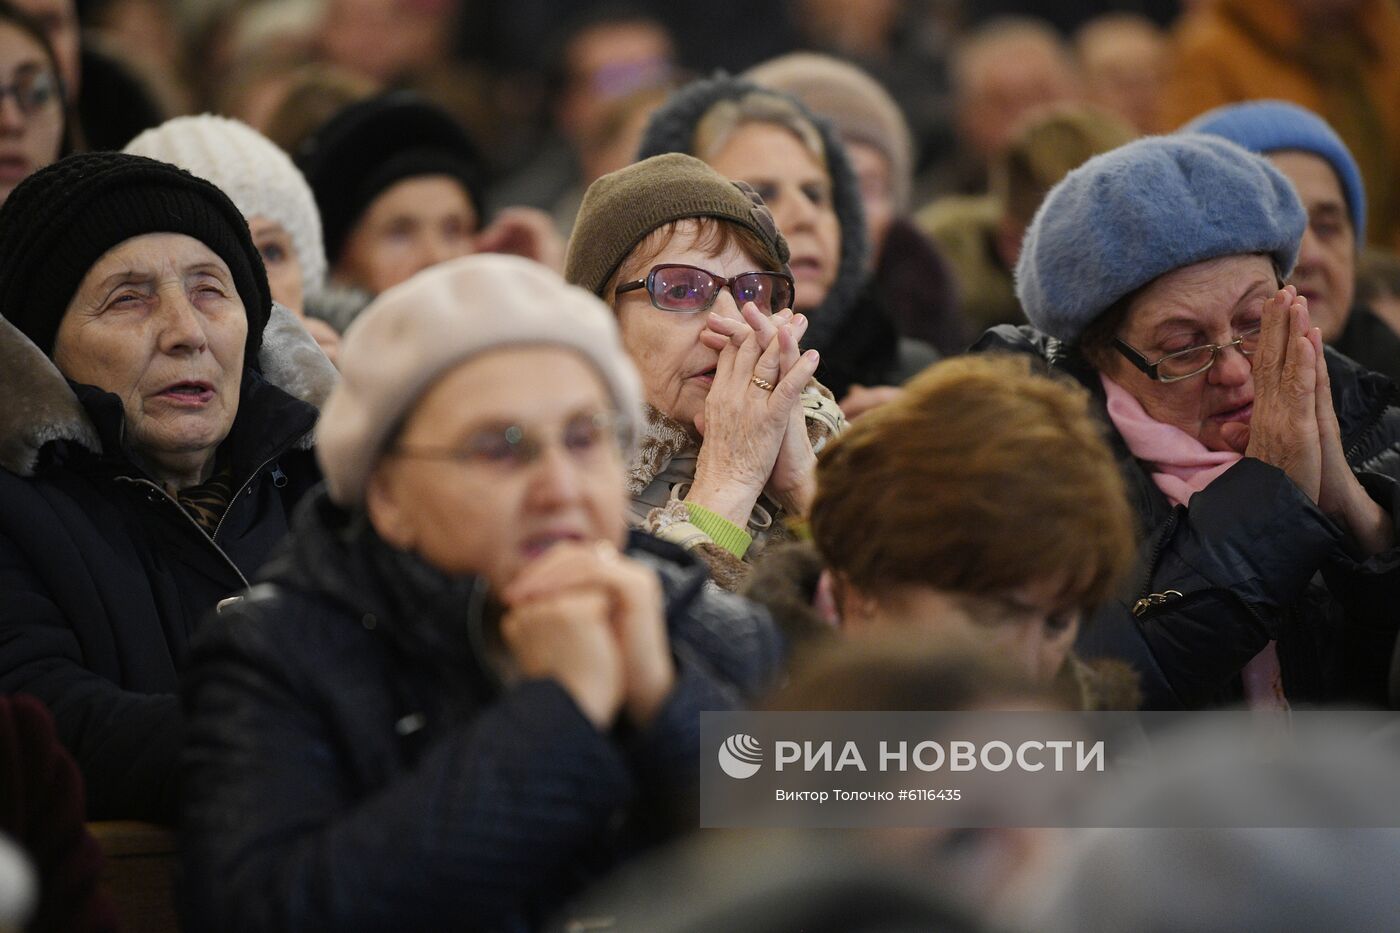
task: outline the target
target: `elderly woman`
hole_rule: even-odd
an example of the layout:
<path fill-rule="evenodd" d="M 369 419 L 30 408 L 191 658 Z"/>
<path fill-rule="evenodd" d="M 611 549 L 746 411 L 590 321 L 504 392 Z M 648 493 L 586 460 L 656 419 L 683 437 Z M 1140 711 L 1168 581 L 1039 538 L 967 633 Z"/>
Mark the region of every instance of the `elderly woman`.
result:
<path fill-rule="evenodd" d="M 240 592 L 279 538 L 300 495 L 320 478 L 308 449 L 319 400 L 329 390 L 328 363 L 284 309 L 274 318 L 267 279 L 242 214 L 217 188 L 172 166 L 128 154 L 73 155 L 29 177 L 0 209 L 0 353 L 7 391 L 0 393 L 0 639 L 0 691 L 32 693 L 53 710 L 59 734 L 84 772 L 90 818 L 174 819 L 176 808 L 175 762 L 181 722 L 176 683 L 190 637 L 202 616 Z"/>
<path fill-rule="evenodd" d="M 908 383 L 901 398 L 858 420 L 822 454 L 810 522 L 813 542 L 776 550 L 761 562 L 743 591 L 769 606 L 800 654 L 839 633 L 857 641 L 901 631 L 983 646 L 1017 670 L 1029 689 L 1053 689 L 1076 709 L 1136 709 L 1137 679 L 1121 661 L 1080 661 L 1072 650 L 1082 623 L 1113 596 L 1132 563 L 1133 523 L 1122 480 L 1089 407 L 1088 393 L 1032 372 L 1027 359 L 965 357 L 937 363 Z"/>
<path fill-rule="evenodd" d="M 843 401 L 854 387 L 899 384 L 937 358 L 937 353 L 923 342 L 900 338 L 888 317 L 861 306 L 861 295 L 869 277 L 870 246 L 859 186 L 842 142 L 825 121 L 816 118 L 797 99 L 746 80 L 722 77 L 692 83 L 679 91 L 653 115 L 640 148 L 639 158 L 675 151 L 697 156 L 727 178 L 745 182 L 758 192 L 770 210 L 791 251 L 789 265 L 797 287 L 795 310 L 811 320 L 806 341 L 823 355 L 818 377 Z"/>
<path fill-rule="evenodd" d="M 314 193 L 321 217 L 333 288 L 310 308 L 342 331 L 371 297 L 433 265 L 479 251 L 521 254 L 557 269 L 564 247 L 548 216 L 532 209 L 508 208 L 487 225 L 482 200 L 485 167 L 477 147 L 453 116 L 442 108 L 408 91 L 393 91 L 350 104 L 303 141 L 295 157 Z"/>
<path fill-rule="evenodd" d="M 794 278 L 788 271 L 789 249 L 759 197 L 688 155 L 670 154 L 648 159 L 598 179 L 586 193 L 568 248 L 565 277 L 613 303 L 624 345 L 641 372 L 647 414 L 628 476 L 633 524 L 704 556 L 720 586 L 733 590 L 769 541 L 789 535 L 783 520 L 804 517 L 811 499 L 815 452 L 846 423 L 829 394 L 812 380 L 820 354 L 798 348 L 809 319 L 794 311 Z"/>
<path fill-rule="evenodd" d="M 58 62 L 41 25 L 24 12 L 4 0 L 0 0 L 0 79 L 9 99 L 8 105 L 0 97 L 0 204 L 24 178 L 58 159 L 63 152 L 71 150 L 70 127 L 74 125 L 65 100 Z"/>
<path fill-rule="evenodd" d="M 705 568 L 678 549 L 626 531 L 625 450 L 639 427 L 640 385 L 605 304 L 538 265 L 516 257 L 475 255 L 427 271 L 379 297 L 346 335 L 340 384 L 320 422 L 318 452 L 328 483 L 303 511 L 288 547 L 252 596 L 200 635 L 186 683 L 190 708 L 184 848 L 192 927 L 200 929 L 426 929 L 448 924 L 495 930 L 533 930 L 572 892 L 666 826 L 690 790 L 698 759 L 698 710 L 729 708 L 765 684 L 777 661 L 777 633 L 757 607 L 705 586 Z"/>
<path fill-rule="evenodd" d="M 127 152 L 171 163 L 209 181 L 226 193 L 247 219 L 251 234 L 267 273 L 273 300 L 297 314 L 332 360 L 339 344 L 338 334 L 322 320 L 304 317 L 307 297 L 318 295 L 324 286 L 327 266 L 319 213 L 310 188 L 289 157 L 264 136 L 242 122 L 211 114 L 177 117 L 136 137 L 123 149 Z"/>
<path fill-rule="evenodd" d="M 1400 423 L 1389 382 L 1326 350 L 1309 319 L 1307 300 L 1281 284 L 1293 268 L 1307 219 L 1291 184 L 1265 160 L 1214 136 L 1189 134 L 1141 140 L 1092 159 L 1054 187 L 1027 234 L 1017 272 L 1017 290 L 1032 327 L 998 327 L 984 335 L 977 348 L 1034 354 L 1092 391 L 1141 522 L 1140 573 L 1127 603 L 1109 608 L 1079 643 L 1087 653 L 1122 656 L 1140 670 L 1149 707 L 1192 707 L 1244 699 L 1256 707 L 1279 707 L 1291 700 L 1384 702 L 1385 665 L 1397 632 L 1388 589 L 1396 563 L 1393 480 L 1364 471 L 1382 467 L 1393 474 Z"/>
<path fill-rule="evenodd" d="M 815 114 L 829 121 L 843 144 L 856 177 L 870 239 L 873 270 L 859 304 L 863 314 L 877 313 L 893 322 L 900 335 L 928 342 L 944 356 L 964 352 L 972 336 L 961 309 L 951 267 L 930 238 L 912 220 L 915 148 L 910 128 L 898 103 L 880 82 L 856 65 L 830 55 L 811 52 L 795 52 L 758 64 L 743 75 L 757 84 L 794 95 Z"/>

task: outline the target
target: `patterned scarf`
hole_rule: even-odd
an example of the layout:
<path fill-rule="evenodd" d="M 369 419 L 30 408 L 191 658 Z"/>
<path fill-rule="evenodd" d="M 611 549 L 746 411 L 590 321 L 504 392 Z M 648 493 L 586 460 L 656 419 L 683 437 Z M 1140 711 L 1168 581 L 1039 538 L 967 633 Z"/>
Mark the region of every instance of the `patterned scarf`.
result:
<path fill-rule="evenodd" d="M 204 483 L 184 489 L 175 494 L 176 499 L 193 520 L 207 533 L 212 536 L 229 505 L 232 495 L 232 477 L 230 468 L 226 464 L 216 470 L 213 476 Z"/>

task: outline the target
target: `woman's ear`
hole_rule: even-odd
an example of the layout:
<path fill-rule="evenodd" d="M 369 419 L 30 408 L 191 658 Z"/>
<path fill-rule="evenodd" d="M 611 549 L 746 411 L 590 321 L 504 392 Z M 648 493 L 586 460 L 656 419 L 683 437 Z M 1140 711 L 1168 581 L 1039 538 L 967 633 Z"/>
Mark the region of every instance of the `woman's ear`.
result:
<path fill-rule="evenodd" d="M 828 595 L 833 624 L 845 631 L 865 628 L 873 624 L 878 618 L 878 604 L 876 600 L 856 588 L 844 574 L 829 569 L 824 571 L 818 587 L 818 600 L 822 597 L 824 588 Z M 825 609 L 818 601 L 819 610 Z"/>
<path fill-rule="evenodd" d="M 382 460 L 371 472 L 366 488 L 366 512 L 373 528 L 384 541 L 400 551 L 412 551 L 415 539 L 410 518 L 398 501 L 392 468 Z"/>
<path fill-rule="evenodd" d="M 1080 628 L 1081 614 L 1078 610 L 1067 613 L 1067 620 L 1060 626 L 1043 625 L 1044 634 L 1041 646 L 1042 658 L 1041 671 L 1042 677 L 1048 681 L 1056 675 L 1071 655 Z"/>

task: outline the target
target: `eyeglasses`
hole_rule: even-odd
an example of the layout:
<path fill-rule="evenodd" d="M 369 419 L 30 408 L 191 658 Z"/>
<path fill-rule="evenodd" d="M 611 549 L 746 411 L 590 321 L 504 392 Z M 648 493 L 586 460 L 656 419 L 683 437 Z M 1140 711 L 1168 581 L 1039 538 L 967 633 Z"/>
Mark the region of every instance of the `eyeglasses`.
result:
<path fill-rule="evenodd" d="M 388 451 L 392 455 L 414 459 L 449 461 L 488 471 L 506 474 L 521 470 L 537 462 L 552 443 L 557 443 L 569 457 L 585 465 L 600 462 L 609 451 L 619 451 L 623 443 L 621 419 L 613 412 L 574 415 L 567 420 L 557 434 L 557 439 L 541 436 L 541 432 L 515 424 L 484 428 L 471 434 L 459 445 L 439 447 L 431 446 L 397 446 Z"/>
<path fill-rule="evenodd" d="M 1115 349 L 1151 379 L 1164 383 L 1170 383 L 1203 373 L 1214 365 L 1220 352 L 1227 348 L 1234 347 L 1247 357 L 1252 356 L 1257 350 L 1261 326 L 1256 324 L 1238 335 L 1234 340 L 1222 345 L 1208 344 L 1189 348 L 1166 355 L 1154 362 L 1149 362 L 1142 353 L 1119 338 L 1114 337 Z"/>
<path fill-rule="evenodd" d="M 0 84 L 0 106 L 6 96 L 12 97 L 20 111 L 27 116 L 31 116 L 58 97 L 58 83 L 56 77 L 49 71 L 25 71 L 16 76 L 15 81 L 8 85 Z"/>
<path fill-rule="evenodd" d="M 732 278 L 725 278 L 694 266 L 682 264 L 660 264 L 652 268 L 646 278 L 618 285 L 614 295 L 645 288 L 654 307 L 662 311 L 682 313 L 696 313 L 708 309 L 715 301 L 721 288 L 728 287 L 736 303 L 741 306 L 749 302 L 755 303 L 761 312 L 770 315 L 792 306 L 795 296 L 794 280 L 791 275 L 781 272 L 760 271 L 743 273 Z"/>

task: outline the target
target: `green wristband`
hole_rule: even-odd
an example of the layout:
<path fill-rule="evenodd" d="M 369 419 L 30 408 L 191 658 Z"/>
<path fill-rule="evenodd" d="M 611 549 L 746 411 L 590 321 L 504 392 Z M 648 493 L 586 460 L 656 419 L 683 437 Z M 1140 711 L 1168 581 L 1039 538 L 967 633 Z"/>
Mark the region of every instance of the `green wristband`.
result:
<path fill-rule="evenodd" d="M 686 502 L 686 508 L 689 514 L 691 523 L 710 537 L 718 545 L 738 558 L 743 559 L 752 542 L 752 536 L 743 529 L 716 513 L 696 503 Z"/>

